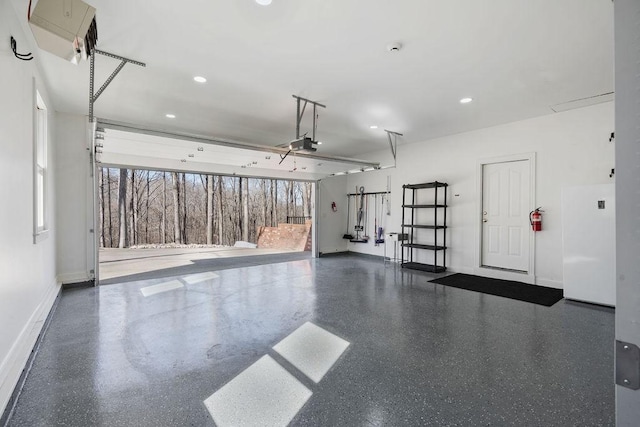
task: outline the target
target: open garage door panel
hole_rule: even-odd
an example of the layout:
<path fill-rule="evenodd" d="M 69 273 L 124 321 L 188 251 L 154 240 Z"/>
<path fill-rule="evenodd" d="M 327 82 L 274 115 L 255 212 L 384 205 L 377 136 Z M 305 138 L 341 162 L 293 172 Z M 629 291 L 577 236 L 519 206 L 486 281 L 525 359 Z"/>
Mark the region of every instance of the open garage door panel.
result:
<path fill-rule="evenodd" d="M 102 152 L 99 160 L 104 165 L 159 170 L 174 170 L 224 175 L 269 178 L 304 181 L 313 181 L 352 170 L 372 169 L 378 167 L 377 163 L 353 159 L 348 159 L 288 151 L 285 147 L 271 147 L 255 145 L 246 145 L 247 148 L 238 148 L 246 144 L 228 143 L 198 137 L 184 138 L 153 135 L 107 128 L 103 133 Z"/>

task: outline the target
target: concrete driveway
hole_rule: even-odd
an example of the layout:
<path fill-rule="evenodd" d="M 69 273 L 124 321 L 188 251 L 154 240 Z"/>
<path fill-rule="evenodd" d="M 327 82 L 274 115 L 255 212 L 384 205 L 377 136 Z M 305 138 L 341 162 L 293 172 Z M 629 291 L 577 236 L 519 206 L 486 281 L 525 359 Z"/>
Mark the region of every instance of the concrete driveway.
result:
<path fill-rule="evenodd" d="M 199 266 L 208 265 L 208 270 L 217 269 L 215 260 L 220 260 L 220 265 L 229 266 L 232 258 L 238 258 L 237 264 L 255 263 L 253 257 L 260 256 L 281 254 L 285 256 L 289 254 L 296 259 L 310 256 L 310 252 L 300 252 L 277 249 L 261 249 L 230 247 L 221 247 L 217 248 L 165 248 L 159 249 L 101 248 L 99 254 L 100 259 L 99 274 L 101 283 L 115 283 L 120 278 L 163 275 L 168 276 L 171 271 L 188 269 L 192 265 L 196 271 L 203 269 L 194 267 Z M 161 272 L 156 275 L 152 272 Z"/>

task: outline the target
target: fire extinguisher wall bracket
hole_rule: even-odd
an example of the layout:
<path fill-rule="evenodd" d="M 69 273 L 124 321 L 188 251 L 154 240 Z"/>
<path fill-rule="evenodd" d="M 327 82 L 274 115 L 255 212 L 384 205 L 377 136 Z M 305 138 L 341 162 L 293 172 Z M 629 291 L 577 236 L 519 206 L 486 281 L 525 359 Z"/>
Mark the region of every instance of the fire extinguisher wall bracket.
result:
<path fill-rule="evenodd" d="M 539 207 L 532 211 L 531 211 L 529 216 L 530 222 L 532 229 L 534 232 L 541 231 L 542 229 L 542 212 L 541 207 Z"/>

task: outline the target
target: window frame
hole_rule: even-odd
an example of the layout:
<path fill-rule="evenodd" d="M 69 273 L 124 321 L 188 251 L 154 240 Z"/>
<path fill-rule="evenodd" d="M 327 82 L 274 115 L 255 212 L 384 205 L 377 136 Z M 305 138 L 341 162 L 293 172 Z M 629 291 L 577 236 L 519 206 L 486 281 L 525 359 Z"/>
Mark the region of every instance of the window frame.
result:
<path fill-rule="evenodd" d="M 38 90 L 34 78 L 33 89 L 34 94 L 33 105 L 33 236 L 35 244 L 45 239 L 48 235 L 49 228 L 48 213 L 48 192 L 49 188 L 48 175 L 48 115 L 47 109 L 43 99 Z"/>

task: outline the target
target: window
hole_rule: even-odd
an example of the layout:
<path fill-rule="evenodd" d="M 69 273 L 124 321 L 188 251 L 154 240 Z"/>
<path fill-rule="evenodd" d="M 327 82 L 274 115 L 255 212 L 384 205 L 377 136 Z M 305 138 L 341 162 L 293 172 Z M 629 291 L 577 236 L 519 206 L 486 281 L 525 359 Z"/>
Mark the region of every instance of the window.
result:
<path fill-rule="evenodd" d="M 47 111 L 43 100 L 39 92 L 35 89 L 34 135 L 34 243 L 36 243 L 44 237 L 48 229 L 47 216 L 47 208 L 46 204 L 47 198 L 47 127 Z"/>

